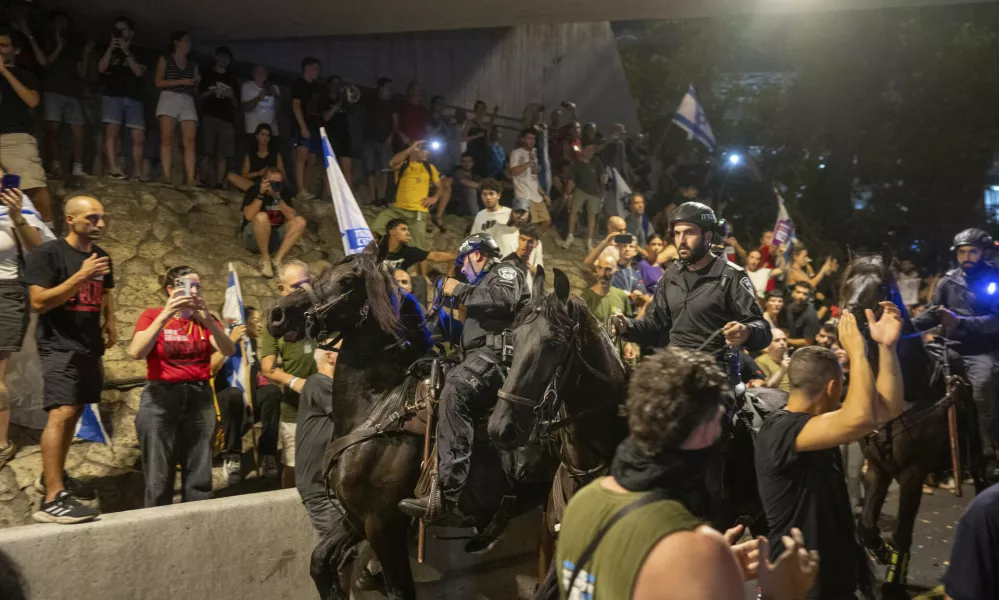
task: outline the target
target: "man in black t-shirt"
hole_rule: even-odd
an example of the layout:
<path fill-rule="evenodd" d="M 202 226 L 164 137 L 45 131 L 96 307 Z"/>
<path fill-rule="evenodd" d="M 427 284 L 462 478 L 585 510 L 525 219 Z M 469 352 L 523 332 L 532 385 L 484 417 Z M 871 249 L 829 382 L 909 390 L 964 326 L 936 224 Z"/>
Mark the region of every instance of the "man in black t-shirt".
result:
<path fill-rule="evenodd" d="M 399 270 L 407 271 L 410 266 L 427 260 L 434 262 L 453 262 L 457 254 L 437 251 L 429 252 L 416 247 L 409 246 L 410 236 L 408 224 L 402 219 L 392 219 L 386 225 L 386 235 L 388 239 L 388 252 L 384 262 L 392 271 Z"/>
<path fill-rule="evenodd" d="M 65 238 L 44 243 L 27 255 L 24 280 L 29 289 L 32 307 L 38 312 L 37 347 L 43 370 L 43 395 L 48 421 L 41 439 L 44 496 L 39 510 L 32 516 L 36 521 L 68 524 L 91 520 L 99 514 L 76 501 L 76 497 L 92 497 L 93 492 L 66 475 L 64 468 L 70 442 L 85 405 L 99 402 L 102 389 L 101 357 L 105 349 L 114 346 L 117 338 L 111 290 L 114 286 L 110 256 L 94 243 L 102 236 L 105 227 L 103 206 L 94 198 L 80 196 L 69 199 L 65 207 L 66 221 L 69 232 Z"/>
<path fill-rule="evenodd" d="M 324 125 L 323 104 L 327 95 L 327 88 L 318 81 L 321 69 L 321 63 L 317 58 L 308 57 L 302 60 L 302 75 L 294 83 L 291 90 L 293 121 L 291 135 L 291 144 L 295 151 L 295 168 L 296 182 L 300 199 L 312 199 L 316 197 L 308 191 L 307 169 L 313 169 L 318 155 L 322 154 L 322 144 L 318 128 Z"/>
<path fill-rule="evenodd" d="M 800 281 L 795 283 L 791 291 L 791 303 L 784 308 L 783 320 L 788 329 L 787 333 L 788 345 L 792 348 L 799 348 L 815 344 L 815 338 L 821 327 L 819 317 L 811 302 L 811 296 L 814 289 L 808 282 Z"/>
<path fill-rule="evenodd" d="M 999 483 L 986 489 L 972 500 L 959 522 L 953 543 L 948 567 L 943 579 L 945 594 L 951 600 L 973 600 L 999 598 Z"/>
<path fill-rule="evenodd" d="M 37 141 L 34 136 L 35 126 L 33 112 L 41 100 L 39 80 L 30 72 L 14 66 L 16 57 L 20 52 L 19 44 L 10 30 L 3 27 L 0 31 L 0 166 L 5 172 L 21 176 L 20 187 L 28 196 L 39 211 L 47 225 L 52 226 L 51 197 L 47 186 L 46 177 L 39 155 Z"/>
<path fill-rule="evenodd" d="M 810 550 L 817 550 L 821 561 L 817 583 L 806 598 L 826 600 L 853 599 L 857 590 L 870 591 L 871 575 L 869 563 L 857 535 L 846 485 L 840 446 L 859 440 L 883 423 L 897 416 L 902 411 L 903 385 L 896 349 L 902 326 L 901 311 L 892 303 L 882 303 L 882 316 L 876 322 L 869 310 L 867 317 L 871 339 L 878 344 L 879 368 L 876 382 L 867 358 L 865 341 L 852 314 L 845 311 L 839 325 L 839 337 L 850 362 L 849 389 L 841 406 L 844 382 L 843 369 L 832 350 L 814 346 L 799 349 L 792 357 L 788 372 L 790 391 L 786 408 L 769 415 L 762 425 L 756 441 L 755 462 L 759 491 L 768 523 L 771 555 L 774 559 L 784 551 L 782 539 L 795 527 L 801 530 Z"/>
<path fill-rule="evenodd" d="M 135 33 L 133 21 L 125 17 L 117 17 L 114 22 L 114 30 L 108 45 L 98 62 L 98 69 L 102 76 L 105 85 L 102 100 L 102 121 L 106 126 L 104 135 L 108 175 L 113 179 L 123 179 L 127 177 L 117 163 L 119 130 L 123 124 L 131 133 L 133 163 L 132 168 L 132 178 L 142 178 L 143 153 L 145 138 L 145 118 L 143 110 L 143 96 L 145 89 L 143 78 L 147 67 L 133 56 L 132 47 Z"/>
<path fill-rule="evenodd" d="M 261 273 L 266 277 L 273 277 L 274 272 L 271 260 L 272 252 L 274 264 L 280 266 L 285 256 L 301 236 L 306 226 L 306 220 L 297 214 L 291 203 L 291 196 L 280 171 L 267 168 L 259 184 L 255 184 L 246 192 L 242 206 L 243 219 L 240 232 L 241 245 L 248 250 L 258 252 L 261 257 Z"/>
<path fill-rule="evenodd" d="M 202 101 L 201 130 L 202 179 L 206 184 L 221 187 L 224 176 L 228 171 L 228 162 L 235 154 L 235 139 L 234 118 L 237 101 L 236 96 L 238 81 L 227 71 L 233 57 L 229 47 L 221 46 L 215 49 L 215 67 L 203 76 L 200 85 L 200 97 Z M 212 158 L 216 158 L 213 171 Z"/>

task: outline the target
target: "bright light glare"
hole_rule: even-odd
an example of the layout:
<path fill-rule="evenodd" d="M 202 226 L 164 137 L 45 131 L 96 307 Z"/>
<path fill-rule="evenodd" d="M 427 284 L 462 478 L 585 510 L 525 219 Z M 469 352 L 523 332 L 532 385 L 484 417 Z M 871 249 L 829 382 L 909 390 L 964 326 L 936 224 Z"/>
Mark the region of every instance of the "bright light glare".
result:
<path fill-rule="evenodd" d="M 826 167 L 827 166 L 823 163 L 820 163 L 818 166 L 819 169 L 825 169 Z"/>
<path fill-rule="evenodd" d="M 728 161 L 730 165 L 735 166 L 740 164 L 742 160 L 741 154 L 733 153 L 728 157 Z"/>
<path fill-rule="evenodd" d="M 997 284 L 994 282 L 990 282 L 987 288 L 987 292 L 989 295 L 993 295 L 996 291 Z"/>
<path fill-rule="evenodd" d="M 999 192 L 999 185 L 992 185 L 990 189 L 995 192 Z"/>

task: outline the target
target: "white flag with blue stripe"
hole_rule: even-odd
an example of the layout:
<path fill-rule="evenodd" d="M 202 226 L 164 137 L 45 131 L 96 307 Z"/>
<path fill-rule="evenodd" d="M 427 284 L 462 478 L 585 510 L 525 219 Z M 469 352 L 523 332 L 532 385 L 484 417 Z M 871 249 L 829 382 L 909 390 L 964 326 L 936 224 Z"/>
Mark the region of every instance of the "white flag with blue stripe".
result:
<path fill-rule="evenodd" d="M 360 252 L 372 241 L 373 237 L 356 200 L 341 171 L 324 128 L 320 128 L 327 178 L 330 188 L 337 219 L 340 229 L 345 253 L 349 255 Z"/>
<path fill-rule="evenodd" d="M 229 386 L 240 389 L 246 406 L 251 406 L 250 383 L 249 377 L 252 358 L 252 354 L 249 350 L 249 341 L 245 334 L 238 348 L 238 352 L 231 356 L 226 358 L 226 363 L 223 367 Z M 232 264 L 229 262 L 229 274 L 222 314 L 223 320 L 229 329 L 236 326 L 245 324 L 245 313 L 238 276 Z"/>
<path fill-rule="evenodd" d="M 715 137 L 702 106 L 698 99 L 694 88 L 691 83 L 687 93 L 682 100 L 672 120 L 676 124 L 688 133 L 688 139 L 695 139 L 705 145 L 709 150 L 714 151 L 717 145 Z"/>
<path fill-rule="evenodd" d="M 107 444 L 108 446 L 113 448 L 110 437 L 107 433 L 100 419 L 96 404 L 85 404 L 82 414 L 76 425 L 75 437 L 85 440 Z"/>

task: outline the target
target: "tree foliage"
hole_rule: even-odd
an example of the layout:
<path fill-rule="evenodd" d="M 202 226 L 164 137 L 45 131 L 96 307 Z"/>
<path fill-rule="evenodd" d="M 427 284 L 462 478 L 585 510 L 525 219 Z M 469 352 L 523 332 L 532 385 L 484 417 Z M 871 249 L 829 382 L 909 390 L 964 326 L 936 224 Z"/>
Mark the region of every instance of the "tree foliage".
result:
<path fill-rule="evenodd" d="M 643 124 L 667 164 L 681 152 L 698 145 L 668 123 L 688 84 L 694 84 L 722 147 L 756 150 L 763 183 L 734 174 L 728 189 L 733 197 L 725 215 L 743 232 L 757 232 L 772 224 L 776 208 L 770 182 L 780 182 L 799 229 L 808 243 L 828 251 L 846 245 L 874 247 L 885 241 L 902 250 L 916 242 L 926 253 L 943 249 L 955 231 L 984 222 L 983 197 L 988 172 L 999 149 L 999 71 L 994 64 L 999 52 L 999 8 L 992 4 L 926 8 L 869 10 L 646 23 L 638 42 L 621 48 L 622 59 Z"/>

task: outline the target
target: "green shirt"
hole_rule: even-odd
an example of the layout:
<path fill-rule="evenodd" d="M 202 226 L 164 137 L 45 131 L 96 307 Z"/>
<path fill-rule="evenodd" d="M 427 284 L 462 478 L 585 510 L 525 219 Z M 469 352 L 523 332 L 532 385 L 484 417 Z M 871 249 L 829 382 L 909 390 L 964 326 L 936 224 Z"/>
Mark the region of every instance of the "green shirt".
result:
<path fill-rule="evenodd" d="M 276 339 L 264 328 L 260 337 L 259 352 L 261 361 L 268 356 L 278 356 L 276 366 L 293 376 L 303 380 L 317 372 L 317 368 L 313 353 L 315 346 L 312 342 L 300 341 L 291 343 L 280 339 Z M 283 396 L 283 400 L 280 407 L 281 421 L 294 424 L 297 420 L 299 395 L 289 389 Z"/>
<path fill-rule="evenodd" d="M 622 314 L 630 317 L 634 316 L 630 299 L 626 292 L 618 288 L 610 287 L 607 296 L 600 296 L 590 288 L 583 290 L 581 297 L 587 305 L 590 311 L 605 328 L 609 332 L 613 331 L 609 321 L 614 314 Z"/>
<path fill-rule="evenodd" d="M 780 369 L 780 365 L 773 360 L 768 354 L 764 353 L 755 359 L 755 361 L 760 368 L 765 374 L 768 380 L 776 374 Z M 786 392 L 789 392 L 789 381 L 787 373 L 785 373 L 778 386 L 779 389 Z"/>
<path fill-rule="evenodd" d="M 603 167 L 599 160 L 595 157 L 586 162 L 575 160 L 570 167 L 570 178 L 574 183 L 576 188 L 588 194 L 600 197 L 602 193 L 600 181 L 600 175 L 603 171 Z"/>
<path fill-rule="evenodd" d="M 575 587 L 582 592 L 573 598 L 632 599 L 634 585 L 638 574 L 649 553 L 662 539 L 678 531 L 692 531 L 702 523 L 678 502 L 661 499 L 636 509 L 613 525 L 599 543 L 591 558 L 580 570 Z M 581 489 L 573 496 L 566 509 L 560 528 L 555 567 L 558 571 L 560 598 L 564 600 L 569 597 L 566 587 L 575 567 L 575 563 L 596 534 L 619 510 L 642 497 L 647 492 L 621 493 L 607 489 L 601 485 L 604 478 L 600 478 Z"/>

